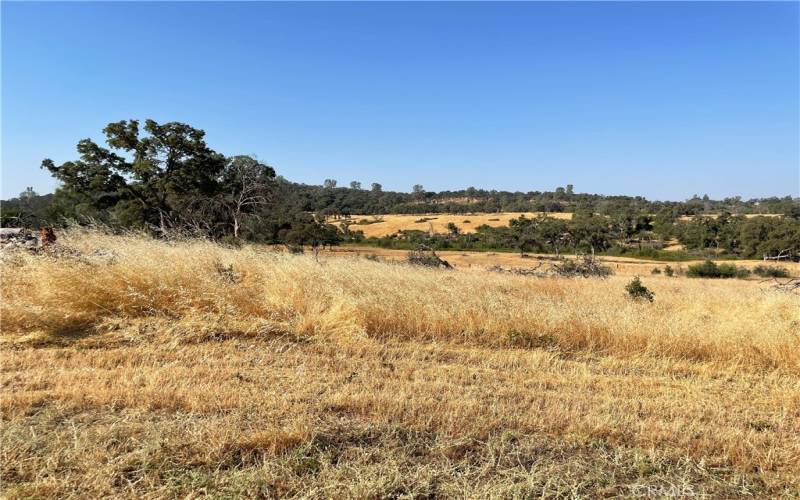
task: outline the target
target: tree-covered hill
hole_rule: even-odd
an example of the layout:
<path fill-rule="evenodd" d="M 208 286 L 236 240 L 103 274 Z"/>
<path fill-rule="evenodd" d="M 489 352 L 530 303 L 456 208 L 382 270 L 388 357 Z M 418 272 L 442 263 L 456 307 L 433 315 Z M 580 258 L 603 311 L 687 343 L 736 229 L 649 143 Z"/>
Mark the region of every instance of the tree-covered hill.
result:
<path fill-rule="evenodd" d="M 366 188 L 356 179 L 343 188 L 332 178 L 319 185 L 298 184 L 276 174 L 274 169 L 249 156 L 220 154 L 207 146 L 204 131 L 183 123 L 128 120 L 111 123 L 104 128 L 105 146 L 86 138 L 77 143 L 78 158 L 59 165 L 46 158 L 42 164 L 61 184 L 53 194 L 38 195 L 32 188 L 0 204 L 2 226 L 59 226 L 68 221 L 100 223 L 113 228 L 142 228 L 158 233 L 177 229 L 220 239 L 319 245 L 363 240 L 363 235 L 348 224 L 331 225 L 329 220 L 344 220 L 354 214 L 372 215 L 391 214 L 527 212 L 575 212 L 572 222 L 542 218 L 514 220 L 508 227 L 481 227 L 473 234 L 432 235 L 410 230 L 368 243 L 402 248 L 422 244 L 443 248 L 495 248 L 549 251 L 656 251 L 668 240 L 679 240 L 687 250 L 708 250 L 743 257 L 786 255 L 800 260 L 800 200 L 789 196 L 744 200 L 738 196 L 714 201 L 706 195 L 683 201 L 651 201 L 639 196 L 614 196 L 576 192 L 572 184 L 549 191 L 511 192 L 470 188 L 432 193 L 417 183 L 408 192 L 385 191 L 377 181 Z M 755 214 L 779 214 L 783 217 L 744 217 Z"/>

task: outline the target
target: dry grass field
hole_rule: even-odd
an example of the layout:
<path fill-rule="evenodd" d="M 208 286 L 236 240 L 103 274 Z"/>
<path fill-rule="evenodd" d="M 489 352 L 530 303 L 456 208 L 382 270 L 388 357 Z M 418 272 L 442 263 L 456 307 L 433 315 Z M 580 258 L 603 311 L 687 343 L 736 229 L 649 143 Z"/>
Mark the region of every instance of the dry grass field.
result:
<path fill-rule="evenodd" d="M 529 253 L 523 257 L 517 252 L 490 252 L 445 250 L 435 252 L 439 256 L 458 269 L 486 269 L 496 265 L 505 268 L 531 268 L 542 264 L 539 270 L 546 270 L 556 262 L 553 255 Z M 658 279 L 650 276 L 653 268 L 663 270 L 666 265 L 670 265 L 679 275 L 672 279 L 686 279 L 681 276 L 689 266 L 701 262 L 700 260 L 693 260 L 677 262 L 669 262 L 634 258 L 610 256 L 601 256 L 596 259 L 611 268 L 614 274 L 621 276 L 640 276 L 648 279 Z M 323 255 L 342 256 L 373 256 L 386 261 L 399 262 L 407 259 L 408 251 L 376 247 L 347 245 L 324 251 Z M 738 260 L 730 262 L 739 267 L 752 269 L 760 265 L 785 267 L 792 277 L 800 277 L 800 263 L 795 262 L 767 263 L 761 260 Z M 763 279 L 751 274 L 750 281 L 763 281 Z"/>
<path fill-rule="evenodd" d="M 503 212 L 499 213 L 449 214 L 444 213 L 422 214 L 391 214 L 379 216 L 367 215 L 353 215 L 346 219 L 329 218 L 328 222 L 338 225 L 345 221 L 352 223 L 351 229 L 364 232 L 365 237 L 380 237 L 392 235 L 402 230 L 417 230 L 439 234 L 447 234 L 447 224 L 453 222 L 462 233 L 473 233 L 480 225 L 487 225 L 493 227 L 507 227 L 510 221 L 523 215 L 529 218 L 534 218 L 544 214 L 550 217 L 569 220 L 573 214 L 566 212 Z M 780 217 L 780 214 L 762 214 L 767 217 Z M 680 220 L 691 220 L 692 216 L 682 216 Z M 704 217 L 717 217 L 719 214 L 705 214 Z M 747 218 L 761 216 L 757 214 L 746 214 Z M 369 224 L 357 224 L 361 221 L 370 222 Z"/>
<path fill-rule="evenodd" d="M 494 227 L 508 226 L 510 220 L 515 219 L 523 215 L 530 218 L 536 218 L 541 213 L 525 212 L 501 212 L 503 213 L 457 214 L 445 214 L 441 213 L 420 215 L 392 214 L 375 217 L 371 215 L 352 215 L 347 221 L 354 223 L 350 229 L 362 231 L 366 237 L 379 237 L 391 235 L 403 230 L 417 230 L 441 234 L 448 233 L 447 226 L 451 222 L 457 225 L 461 232 L 468 233 L 475 232 L 476 228 L 482 225 L 488 225 Z M 564 219 L 571 219 L 572 213 L 548 213 L 547 216 Z M 342 220 L 332 219 L 327 221 L 336 224 L 341 224 Z M 359 221 L 373 222 L 369 224 L 358 224 Z"/>
<path fill-rule="evenodd" d="M 447 271 L 347 256 L 288 255 L 257 247 L 231 249 L 200 241 L 160 242 L 140 238 L 73 232 L 59 236 L 60 251 L 49 255 L 2 255 L 2 444 L 0 462 L 3 496 L 10 498 L 164 497 L 459 498 L 605 497 L 626 496 L 795 497 L 800 494 L 800 296 L 769 291 L 754 281 L 644 277 L 644 283 L 656 293 L 654 304 L 627 299 L 624 275 L 603 280 L 534 278 L 491 273 L 476 266 Z"/>

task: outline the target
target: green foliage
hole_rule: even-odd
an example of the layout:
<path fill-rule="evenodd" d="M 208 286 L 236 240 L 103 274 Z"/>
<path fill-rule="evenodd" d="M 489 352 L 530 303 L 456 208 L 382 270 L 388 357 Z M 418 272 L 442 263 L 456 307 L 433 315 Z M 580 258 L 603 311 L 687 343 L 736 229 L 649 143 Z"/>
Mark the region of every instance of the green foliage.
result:
<path fill-rule="evenodd" d="M 111 123 L 103 130 L 109 148 L 105 148 L 88 139 L 81 140 L 76 147 L 80 158 L 57 166 L 47 158 L 41 164 L 63 184 L 63 190 L 77 195 L 88 208 L 105 211 L 128 224 L 141 226 L 150 225 L 164 229 L 168 223 L 176 220 L 194 201 L 212 198 L 219 190 L 219 176 L 225 165 L 225 158 L 206 146 L 203 131 L 178 122 L 159 124 L 152 120 L 146 120 L 142 135 L 137 119 Z"/>
<path fill-rule="evenodd" d="M 669 265 L 666 265 L 664 268 L 664 274 L 669 277 L 670 277 L 674 276 L 674 272 L 673 268 Z"/>
<path fill-rule="evenodd" d="M 246 156 L 225 157 L 206 146 L 204 131 L 182 123 L 129 120 L 111 123 L 104 129 L 105 145 L 98 145 L 88 138 L 77 143 L 78 158 L 57 166 L 49 159 L 41 164 L 62 183 L 53 195 L 39 196 L 31 189 L 1 204 L 2 225 L 33 227 L 58 224 L 67 218 L 83 222 L 97 221 L 114 228 L 191 229 L 219 240 L 233 233 L 233 238 L 274 243 L 300 242 L 312 245 L 326 245 L 341 242 L 364 242 L 382 247 L 412 249 L 421 243 L 435 249 L 534 251 L 552 253 L 591 253 L 676 261 L 699 258 L 783 258 L 800 261 L 800 204 L 789 196 L 744 201 L 738 197 L 716 200 L 696 196 L 684 202 L 648 201 L 641 197 L 576 194 L 569 184 L 554 191 L 506 192 L 470 188 L 455 191 L 427 192 L 418 184 L 408 193 L 384 191 L 377 182 L 367 191 L 358 180 L 339 188 L 335 179 L 327 179 L 322 186 L 296 184 L 275 176 L 274 169 Z M 502 211 L 539 212 L 574 212 L 572 221 L 543 217 L 514 219 L 507 227 L 483 227 L 465 235 L 453 224 L 445 235 L 408 232 L 364 241 L 364 235 L 343 225 L 339 232 L 323 223 L 329 217 L 344 219 L 353 214 L 425 214 L 441 212 L 454 214 L 489 213 Z M 661 249 L 666 239 L 677 238 L 687 250 L 670 253 Z M 787 214 L 783 217 L 743 217 L 756 212 Z M 358 221 L 355 225 L 381 223 L 379 219 Z M 708 212 L 721 213 L 720 217 L 700 217 Z"/>
<path fill-rule="evenodd" d="M 680 223 L 676 228 L 679 240 L 687 249 L 720 251 L 743 258 L 781 257 L 795 261 L 800 260 L 800 221 L 790 216 L 782 217 L 755 217 L 749 218 L 724 214 L 718 218 L 696 216 L 691 221 Z"/>
<path fill-rule="evenodd" d="M 785 267 L 758 265 L 752 270 L 755 274 L 761 277 L 786 278 L 790 276 L 789 271 Z"/>
<path fill-rule="evenodd" d="M 282 239 L 284 242 L 296 245 L 307 245 L 313 248 L 337 245 L 341 242 L 342 238 L 338 229 L 335 225 L 317 223 L 312 218 L 299 218 L 294 224 L 285 234 Z"/>
<path fill-rule="evenodd" d="M 725 263 L 719 265 L 712 261 L 708 260 L 701 263 L 688 266 L 687 276 L 691 277 L 706 278 L 720 278 L 724 279 L 731 278 L 747 278 L 751 272 L 745 268 L 739 268 L 733 264 Z"/>
<path fill-rule="evenodd" d="M 641 283 L 640 278 L 637 276 L 625 286 L 625 289 L 628 293 L 630 298 L 634 300 L 646 300 L 650 302 L 654 302 L 654 292 L 651 291 Z"/>

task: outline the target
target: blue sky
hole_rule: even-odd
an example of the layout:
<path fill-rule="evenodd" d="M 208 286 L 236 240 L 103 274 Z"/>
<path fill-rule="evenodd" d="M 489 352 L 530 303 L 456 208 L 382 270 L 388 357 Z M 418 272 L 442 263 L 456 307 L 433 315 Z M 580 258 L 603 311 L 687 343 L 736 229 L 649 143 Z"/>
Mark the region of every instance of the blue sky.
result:
<path fill-rule="evenodd" d="M 749 197 L 800 194 L 799 3 L 21 3 L 3 2 L 2 7 L 2 196 L 14 196 L 29 185 L 44 193 L 57 185 L 38 165 L 47 156 L 59 163 L 76 157 L 75 142 L 84 137 L 103 138 L 99 131 L 110 121 L 132 118 L 187 122 L 206 131 L 209 145 L 224 154 L 254 154 L 291 180 L 320 184 L 325 178 L 382 183 L 384 188 L 408 191 L 416 182 L 433 191 L 471 186 L 510 190 L 548 190 L 571 183 L 578 192 L 641 195 L 656 199 L 684 199 L 694 194 Z"/>

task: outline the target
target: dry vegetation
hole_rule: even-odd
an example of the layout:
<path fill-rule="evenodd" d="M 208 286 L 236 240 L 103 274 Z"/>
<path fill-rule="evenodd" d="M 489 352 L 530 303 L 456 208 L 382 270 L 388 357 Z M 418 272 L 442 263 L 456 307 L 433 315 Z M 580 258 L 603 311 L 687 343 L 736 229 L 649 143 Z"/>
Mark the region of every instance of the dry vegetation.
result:
<path fill-rule="evenodd" d="M 379 216 L 365 215 L 352 215 L 347 221 L 354 223 L 350 229 L 362 231 L 366 237 L 379 237 L 391 235 L 403 230 L 417 230 L 439 234 L 448 233 L 447 224 L 454 223 L 462 233 L 472 233 L 481 225 L 496 227 L 508 226 L 510 221 L 524 215 L 529 218 L 536 218 L 541 213 L 527 212 L 503 212 L 501 213 L 464 214 L 447 214 L 441 213 L 420 215 L 392 214 Z M 564 219 L 571 219 L 572 213 L 548 213 L 547 216 Z M 330 223 L 340 224 L 343 220 L 331 218 Z M 357 224 L 361 221 L 371 222 L 368 224 Z"/>
<path fill-rule="evenodd" d="M 554 218 L 570 220 L 574 214 L 567 212 L 501 212 L 499 213 L 451 214 L 444 213 L 422 214 L 390 214 L 377 216 L 369 215 L 353 215 L 346 219 L 329 218 L 328 222 L 338 225 L 345 221 L 352 223 L 351 229 L 364 232 L 365 237 L 382 237 L 391 235 L 403 230 L 417 230 L 439 234 L 446 234 L 448 230 L 447 223 L 454 223 L 462 233 L 473 233 L 480 225 L 487 225 L 493 227 L 503 227 L 508 226 L 510 221 L 523 215 L 529 218 L 533 218 L 543 215 Z M 758 216 L 775 217 L 780 217 L 780 214 L 746 214 L 745 217 L 750 218 Z M 682 216 L 680 220 L 690 221 L 693 216 Z M 703 217 L 718 217 L 718 214 L 704 214 Z M 673 246 L 672 250 L 680 249 L 682 246 Z M 367 223 L 357 224 L 362 221 Z"/>
<path fill-rule="evenodd" d="M 436 270 L 355 258 L 296 256 L 255 247 L 233 250 L 205 242 L 165 242 L 73 232 L 58 241 L 71 249 L 52 256 L 4 255 L 2 265 L 2 482 L 5 497 L 169 497 L 203 493 L 215 496 L 400 497 L 534 497 L 704 493 L 715 496 L 794 496 L 800 494 L 800 297 L 763 290 L 755 282 L 643 278 L 656 295 L 654 304 L 629 301 L 623 289 L 627 280 L 541 279 L 485 272 L 480 269 Z"/>
<path fill-rule="evenodd" d="M 545 269 L 557 262 L 554 255 L 529 253 L 523 257 L 517 252 L 485 251 L 438 250 L 436 254 L 458 269 L 484 269 L 493 266 L 525 268 L 534 267 L 543 262 Z M 661 283 L 661 277 L 650 277 L 652 268 L 662 269 L 669 264 L 678 274 L 683 274 L 690 265 L 701 263 L 701 260 L 694 260 L 675 262 L 661 261 L 625 257 L 603 256 L 596 259 L 609 267 L 616 275 L 629 277 L 638 275 L 644 277 L 649 281 L 656 280 Z M 376 247 L 348 245 L 325 250 L 326 254 L 338 256 L 372 256 L 386 261 L 399 262 L 407 259 L 408 251 Z M 762 260 L 742 260 L 729 261 L 737 266 L 751 270 L 758 266 L 770 265 L 785 268 L 791 276 L 800 277 L 800 263 L 783 261 L 779 263 L 766 263 Z M 752 281 L 761 281 L 762 279 L 755 275 L 748 278 Z M 675 283 L 667 278 L 667 283 Z"/>

